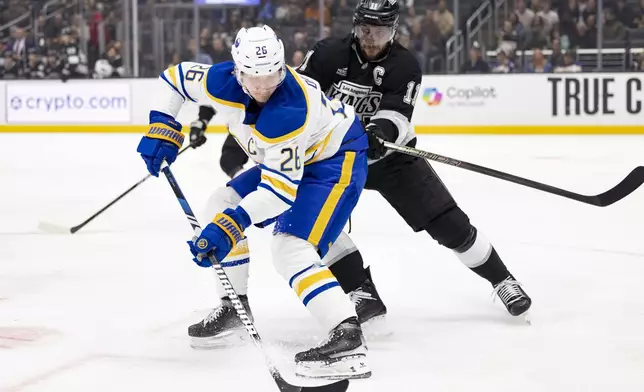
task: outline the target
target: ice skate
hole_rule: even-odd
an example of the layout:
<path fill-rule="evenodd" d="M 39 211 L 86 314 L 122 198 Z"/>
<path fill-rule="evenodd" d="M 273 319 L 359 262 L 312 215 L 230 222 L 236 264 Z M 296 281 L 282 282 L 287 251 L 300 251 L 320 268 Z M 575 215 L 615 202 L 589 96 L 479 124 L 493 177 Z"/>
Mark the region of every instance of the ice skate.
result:
<path fill-rule="evenodd" d="M 386 306 L 381 299 L 372 280 L 369 266 L 366 271 L 368 277 L 363 284 L 353 291 L 349 293 L 351 300 L 355 305 L 356 312 L 358 317 L 358 321 L 363 325 L 368 322 L 375 322 L 383 319 L 387 312 Z"/>
<path fill-rule="evenodd" d="M 221 305 L 216 308 L 203 320 L 189 327 L 188 334 L 191 338 L 191 346 L 194 348 L 212 348 L 235 342 L 246 335 L 244 335 L 237 332 L 245 331 L 245 327 L 240 320 L 229 298 L 225 297 L 221 299 Z M 240 295 L 239 298 L 244 306 L 251 321 L 253 317 L 249 307 L 247 295 Z"/>
<path fill-rule="evenodd" d="M 531 306 L 531 299 L 522 288 L 520 283 L 516 281 L 514 277 L 510 274 L 506 279 L 494 286 L 493 295 L 497 295 L 501 300 L 509 313 L 513 316 L 518 316 L 523 315 L 527 323 L 530 324 L 530 320 L 528 312 Z"/>
<path fill-rule="evenodd" d="M 358 320 L 354 316 L 344 321 L 331 331 L 328 338 L 316 347 L 295 355 L 296 369 L 296 375 L 304 377 L 330 379 L 330 380 L 367 378 L 371 376 L 371 372 L 366 360 L 367 349 Z"/>

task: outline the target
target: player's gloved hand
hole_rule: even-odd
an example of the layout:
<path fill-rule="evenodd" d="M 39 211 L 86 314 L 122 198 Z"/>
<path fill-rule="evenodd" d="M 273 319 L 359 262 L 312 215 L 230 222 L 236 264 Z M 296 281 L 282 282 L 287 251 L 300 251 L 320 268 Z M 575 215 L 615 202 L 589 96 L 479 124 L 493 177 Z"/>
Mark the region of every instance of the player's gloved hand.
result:
<path fill-rule="evenodd" d="M 212 223 L 209 223 L 203 230 L 200 236 L 188 242 L 191 252 L 196 257 L 192 260 L 201 267 L 210 267 L 213 265 L 205 255 L 213 249 L 215 258 L 219 261 L 223 260 L 244 236 L 243 232 L 251 223 L 250 217 L 243 208 L 238 207 L 235 209 L 227 209 L 222 213 L 217 214 Z"/>
<path fill-rule="evenodd" d="M 190 145 L 194 148 L 198 147 L 204 144 L 207 140 L 205 134 L 206 128 L 206 124 L 203 120 L 199 119 L 190 124 Z"/>
<path fill-rule="evenodd" d="M 159 173 L 161 164 L 165 160 L 168 164 L 172 164 L 176 159 L 179 149 L 183 143 L 184 137 L 181 131 L 181 125 L 169 116 L 159 112 L 152 111 L 150 114 L 150 124 L 147 132 L 138 145 L 137 150 L 141 155 L 146 164 L 149 173 L 157 177 Z"/>
<path fill-rule="evenodd" d="M 373 123 L 369 123 L 365 128 L 368 138 L 369 147 L 367 151 L 367 157 L 370 159 L 380 159 L 386 154 L 387 150 L 383 143 L 380 139 L 387 140 L 387 139 L 384 133 L 378 125 Z"/>

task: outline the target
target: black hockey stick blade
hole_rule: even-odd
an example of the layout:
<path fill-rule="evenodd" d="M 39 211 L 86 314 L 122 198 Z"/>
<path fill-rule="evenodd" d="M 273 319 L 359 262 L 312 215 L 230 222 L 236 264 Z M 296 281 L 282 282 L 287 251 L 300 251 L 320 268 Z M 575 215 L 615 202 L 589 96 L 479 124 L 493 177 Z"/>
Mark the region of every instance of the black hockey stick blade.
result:
<path fill-rule="evenodd" d="M 349 380 L 342 380 L 328 384 L 320 386 L 298 386 L 290 384 L 283 379 L 279 373 L 275 373 L 277 374 L 273 374 L 274 379 L 278 387 L 281 392 L 346 392 L 349 386 Z"/>
<path fill-rule="evenodd" d="M 147 175 L 129 188 L 105 206 L 84 221 L 77 225 L 70 228 L 52 223 L 48 222 L 40 222 L 38 226 L 39 229 L 44 232 L 54 234 L 73 234 L 80 230 L 89 223 L 136 188 L 151 177 L 152 177 L 151 173 Z M 189 145 L 182 149 L 177 155 L 178 156 L 193 146 Z"/>
<path fill-rule="evenodd" d="M 644 182 L 644 167 L 640 166 L 636 168 L 618 184 L 614 187 L 603 193 L 598 195 L 583 195 L 559 188 L 500 171 L 482 166 L 425 151 L 411 147 L 399 145 L 385 141 L 383 141 L 385 147 L 391 150 L 445 164 L 486 175 L 535 189 L 541 191 L 592 205 L 602 207 L 608 206 L 624 198 L 641 186 Z"/>
<path fill-rule="evenodd" d="M 594 204 L 602 207 L 610 205 L 626 197 L 640 187 L 644 182 L 644 166 L 638 166 L 627 175 L 619 184 L 607 191 L 599 195 L 595 196 L 598 204 Z"/>

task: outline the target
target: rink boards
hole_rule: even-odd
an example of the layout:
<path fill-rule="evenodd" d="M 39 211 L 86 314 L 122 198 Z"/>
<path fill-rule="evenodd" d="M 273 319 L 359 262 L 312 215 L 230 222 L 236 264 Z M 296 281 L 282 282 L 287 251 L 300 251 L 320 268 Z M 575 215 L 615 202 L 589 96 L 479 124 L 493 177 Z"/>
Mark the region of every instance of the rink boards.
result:
<path fill-rule="evenodd" d="M 407 94 L 417 103 L 412 123 L 418 134 L 643 134 L 644 128 L 641 113 L 644 107 L 644 84 L 640 73 L 609 74 L 605 73 L 580 73 L 574 74 L 459 75 L 424 75 L 421 87 L 410 83 L 407 87 Z M 12 81 L 0 82 L 0 132 L 65 132 L 140 133 L 144 132 L 156 93 L 163 86 L 154 79 L 114 79 L 110 80 L 58 81 Z M 178 120 L 186 125 L 197 117 L 198 106 L 188 103 L 180 114 Z M 226 132 L 223 120 L 216 115 L 211 122 L 208 132 Z M 352 97 L 354 106 L 367 105 L 369 96 L 376 94 L 366 91 L 365 95 Z"/>

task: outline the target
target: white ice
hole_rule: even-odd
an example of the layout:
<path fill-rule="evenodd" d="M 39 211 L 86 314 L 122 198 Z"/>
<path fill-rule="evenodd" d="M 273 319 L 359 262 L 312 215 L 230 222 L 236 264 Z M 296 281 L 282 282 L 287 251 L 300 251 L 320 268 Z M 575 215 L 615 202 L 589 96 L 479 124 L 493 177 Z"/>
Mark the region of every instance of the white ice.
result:
<path fill-rule="evenodd" d="M 0 331 L 0 390 L 13 392 L 52 391 L 276 391 L 259 352 L 250 344 L 210 351 L 190 349 L 186 329 L 217 304 L 212 273 L 193 264 L 185 241 L 191 237 L 190 227 L 164 178 L 149 180 L 74 236 L 44 234 L 35 229 L 41 219 L 71 226 L 82 221 L 146 174 L 143 162 L 135 151 L 140 135 L 58 134 L 0 134 Z M 503 259 L 534 300 L 531 326 L 508 315 L 500 302 L 492 303 L 491 287 L 425 234 L 412 232 L 378 194 L 366 191 L 353 215 L 352 235 L 372 269 L 378 287 L 389 308 L 388 323 L 394 334 L 369 341 L 372 379 L 352 382 L 349 392 L 370 391 L 539 391 L 644 391 L 644 242 L 642 238 L 644 189 L 606 209 L 586 205 L 452 167 L 433 165 L 478 228 L 494 243 Z M 633 168 L 643 163 L 644 136 L 421 136 L 419 147 L 586 194 L 597 194 L 615 185 Z M 250 230 L 251 263 L 250 297 L 258 329 L 288 379 L 293 382 L 292 355 L 317 343 L 324 335 L 273 268 L 268 251 L 270 231 Z M 204 148 L 184 153 L 172 167 L 194 211 L 200 211 L 211 191 L 226 181 L 218 165 L 222 135 L 211 135 Z"/>

